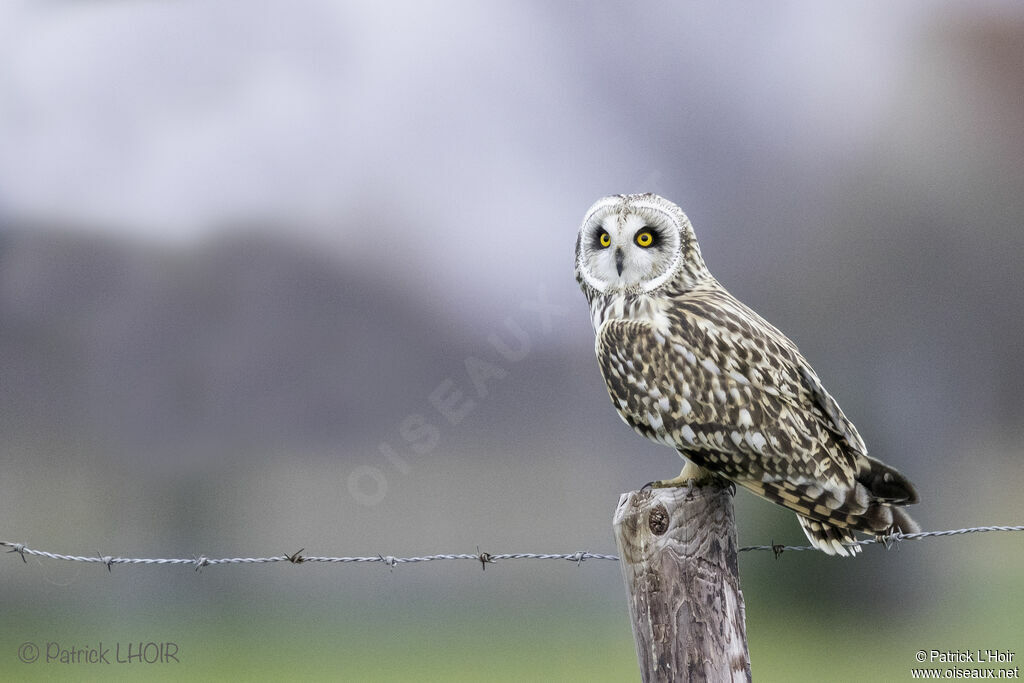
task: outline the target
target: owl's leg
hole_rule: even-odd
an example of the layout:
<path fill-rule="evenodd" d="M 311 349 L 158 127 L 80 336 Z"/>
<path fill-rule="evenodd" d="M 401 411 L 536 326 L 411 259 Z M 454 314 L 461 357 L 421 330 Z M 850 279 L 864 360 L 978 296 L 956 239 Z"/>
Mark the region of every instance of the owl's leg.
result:
<path fill-rule="evenodd" d="M 686 459 L 684 467 L 678 476 L 672 479 L 655 481 L 645 485 L 644 488 L 666 488 L 681 487 L 704 484 L 717 477 L 707 470 Z"/>

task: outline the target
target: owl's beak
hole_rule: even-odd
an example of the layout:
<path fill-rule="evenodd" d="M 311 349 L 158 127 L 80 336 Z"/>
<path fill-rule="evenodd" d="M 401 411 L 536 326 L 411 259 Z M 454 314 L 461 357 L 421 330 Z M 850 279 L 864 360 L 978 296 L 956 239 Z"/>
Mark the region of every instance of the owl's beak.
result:
<path fill-rule="evenodd" d="M 615 255 L 615 262 L 618 275 L 621 277 L 623 270 L 624 255 L 621 248 L 616 248 Z"/>

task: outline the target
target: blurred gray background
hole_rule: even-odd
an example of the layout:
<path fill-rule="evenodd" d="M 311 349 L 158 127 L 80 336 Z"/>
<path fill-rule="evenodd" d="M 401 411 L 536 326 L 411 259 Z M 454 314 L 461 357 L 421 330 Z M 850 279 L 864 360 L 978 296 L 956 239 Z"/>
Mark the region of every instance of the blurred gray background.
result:
<path fill-rule="evenodd" d="M 615 551 L 609 523 L 619 493 L 678 472 L 678 456 L 635 436 L 617 417 L 599 375 L 586 305 L 571 275 L 575 232 L 586 208 L 603 194 L 654 190 L 685 208 L 718 280 L 795 340 L 877 455 L 910 476 L 923 500 L 912 512 L 926 530 L 1024 522 L 1021 271 L 1024 260 L 1024 6 L 1017 2 L 785 3 L 402 3 L 385 5 L 309 2 L 9 2 L 0 11 L 0 538 L 59 552 L 156 557 L 275 555 L 304 548 L 314 555 Z M 177 641 L 183 649 L 178 669 L 136 668 L 131 676 L 331 675 L 363 680 L 629 679 L 637 673 L 619 569 L 612 563 L 503 563 L 481 571 L 471 563 L 383 566 L 104 568 L 0 557 L 0 600 L 10 617 L 0 633 L 0 661 L 31 677 L 110 675 L 110 671 L 17 662 L 22 641 Z M 866 650 L 879 678 L 907 677 L 918 648 L 1024 648 L 1019 571 L 1024 535 L 990 535 L 870 548 L 853 562 L 803 554 L 744 556 L 741 563 L 754 677 L 781 680 L 862 677 Z M 737 504 L 740 544 L 804 541 L 793 516 L 741 492 Z"/>

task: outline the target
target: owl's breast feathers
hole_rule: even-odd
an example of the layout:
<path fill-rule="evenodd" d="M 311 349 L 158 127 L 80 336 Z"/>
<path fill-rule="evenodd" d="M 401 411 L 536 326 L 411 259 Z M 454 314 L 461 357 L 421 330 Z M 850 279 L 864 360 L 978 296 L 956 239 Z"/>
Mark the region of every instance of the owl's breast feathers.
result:
<path fill-rule="evenodd" d="M 868 457 L 861 437 L 791 341 L 712 280 L 707 285 L 679 295 L 661 309 L 665 317 L 656 324 L 645 319 L 606 319 L 597 331 L 597 354 L 611 397 L 622 418 L 640 434 L 679 450 L 685 457 L 761 495 L 814 519 L 865 530 L 878 524 L 859 521 L 872 505 L 917 502 L 913 488 L 895 471 Z"/>

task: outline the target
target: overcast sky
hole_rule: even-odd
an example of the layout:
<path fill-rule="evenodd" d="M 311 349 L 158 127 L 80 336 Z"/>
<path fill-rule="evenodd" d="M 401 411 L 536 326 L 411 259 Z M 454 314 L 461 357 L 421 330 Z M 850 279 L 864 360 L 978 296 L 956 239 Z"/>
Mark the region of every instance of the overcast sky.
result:
<path fill-rule="evenodd" d="M 649 132 L 669 124 L 700 129 L 716 111 L 758 143 L 769 146 L 798 132 L 821 145 L 853 144 L 874 117 L 894 80 L 892 68 L 935 4 L 858 3 L 853 9 L 808 2 L 786 3 L 770 11 L 735 3 L 601 7 L 584 4 L 350 3 L 310 0 L 296 2 L 219 2 L 5 2 L 0 9 L 0 202 L 15 215 L 47 214 L 153 234 L 192 234 L 241 217 L 333 219 L 368 196 L 441 218 L 457 198 L 462 216 L 492 213 L 496 196 L 519 202 L 586 196 L 656 183 L 662 161 L 648 158 L 666 146 Z M 842 137 L 827 123 L 831 114 L 844 118 Z M 478 230 L 480 221 L 461 223 L 467 231 Z M 692 97 L 711 107 L 685 106 Z"/>
<path fill-rule="evenodd" d="M 776 3 L 769 9 L 744 3 L 347 3 L 307 0 L 300 2 L 247 2 L 4 2 L 0 8 L 0 216 L 57 218 L 64 224 L 177 241 L 256 221 L 273 223 L 279 231 L 314 237 L 363 265 L 408 276 L 457 300 L 469 281 L 479 286 L 481 307 L 492 308 L 496 291 L 533 292 L 533 280 L 569 277 L 575 229 L 587 206 L 604 194 L 652 190 L 675 200 L 691 215 L 711 263 L 729 249 L 715 240 L 745 241 L 762 218 L 796 227 L 801 220 L 824 231 L 833 215 L 811 216 L 820 179 L 862 160 L 898 116 L 915 122 L 931 115 L 895 102 L 921 79 L 943 78 L 950 65 L 924 50 L 957 17 L 1021 16 L 1024 4 L 1010 2 Z"/>

